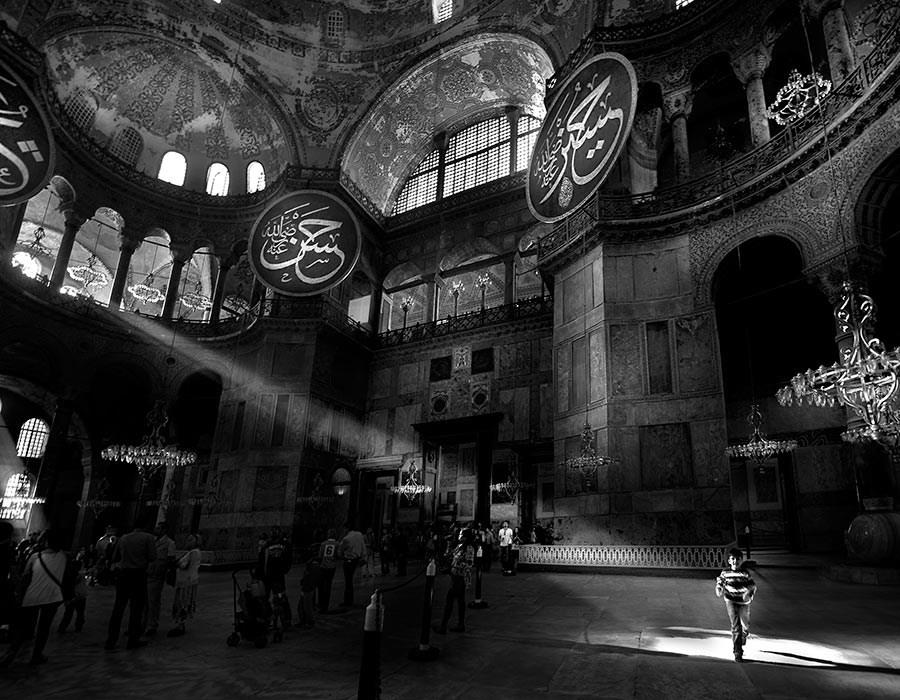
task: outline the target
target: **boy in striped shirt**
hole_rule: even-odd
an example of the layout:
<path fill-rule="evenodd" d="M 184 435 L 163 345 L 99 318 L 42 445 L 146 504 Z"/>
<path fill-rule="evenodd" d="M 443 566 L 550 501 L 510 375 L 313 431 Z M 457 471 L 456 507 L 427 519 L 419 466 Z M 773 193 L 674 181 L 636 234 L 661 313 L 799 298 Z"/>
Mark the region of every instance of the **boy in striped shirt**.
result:
<path fill-rule="evenodd" d="M 735 662 L 743 662 L 743 647 L 749 635 L 749 607 L 756 592 L 756 584 L 750 575 L 742 566 L 743 555 L 740 549 L 734 547 L 729 551 L 728 568 L 723 570 L 716 579 L 716 596 L 722 598 L 724 595 L 726 610 L 730 619 Z"/>

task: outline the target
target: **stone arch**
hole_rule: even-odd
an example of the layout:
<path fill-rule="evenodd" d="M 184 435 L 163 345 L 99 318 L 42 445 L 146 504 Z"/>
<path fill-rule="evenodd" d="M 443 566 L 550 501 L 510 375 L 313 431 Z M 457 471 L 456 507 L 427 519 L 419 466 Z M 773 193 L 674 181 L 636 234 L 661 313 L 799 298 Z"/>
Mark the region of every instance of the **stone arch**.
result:
<path fill-rule="evenodd" d="M 383 285 L 385 289 L 391 289 L 416 280 L 424 280 L 424 272 L 418 264 L 410 261 L 398 264 L 388 272 L 384 279 Z"/>
<path fill-rule="evenodd" d="M 476 258 L 501 255 L 502 252 L 498 246 L 489 240 L 483 237 L 478 237 L 463 243 L 447 253 L 441 260 L 438 265 L 438 270 L 443 271 L 450 270 Z"/>
<path fill-rule="evenodd" d="M 793 242 L 798 247 L 804 266 L 808 267 L 815 256 L 819 240 L 814 229 L 809 225 L 791 218 L 771 218 L 749 223 L 740 221 L 742 217 L 738 214 L 738 220 L 733 225 L 730 218 L 722 220 L 711 226 L 707 227 L 701 235 L 693 236 L 690 243 L 692 263 L 699 252 L 700 245 L 696 240 L 702 236 L 705 240 L 705 258 L 698 264 L 694 273 L 695 301 L 699 306 L 706 307 L 712 303 L 712 286 L 716 270 L 727 255 L 740 244 L 752 238 L 768 236 L 780 236 Z"/>

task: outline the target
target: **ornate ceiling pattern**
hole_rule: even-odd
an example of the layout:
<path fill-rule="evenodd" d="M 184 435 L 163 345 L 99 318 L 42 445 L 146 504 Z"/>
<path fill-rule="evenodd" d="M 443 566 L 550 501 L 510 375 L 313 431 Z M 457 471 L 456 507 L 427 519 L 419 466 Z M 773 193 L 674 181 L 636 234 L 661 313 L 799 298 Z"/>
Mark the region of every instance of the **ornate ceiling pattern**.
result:
<path fill-rule="evenodd" d="M 342 170 L 383 214 L 388 214 L 398 190 L 405 178 L 432 149 L 432 135 L 448 126 L 466 122 L 469 116 L 482 113 L 493 106 L 519 106 L 526 113 L 542 119 L 545 113 L 544 102 L 545 81 L 553 72 L 549 57 L 536 43 L 511 35 L 489 34 L 471 37 L 421 63 L 384 92 L 380 99 L 371 109 L 348 145 L 342 161 Z"/>
<path fill-rule="evenodd" d="M 279 173 L 290 160 L 286 138 L 264 101 L 250 90 L 241 72 L 226 60 L 213 56 L 199 47 L 189 50 L 156 37 L 122 32 L 90 31 L 69 35 L 51 42 L 45 48 L 49 72 L 58 97 L 63 104 L 78 91 L 87 93 L 97 100 L 98 110 L 91 134 L 102 146 L 122 127 L 131 126 L 143 136 L 145 169 L 157 167 L 163 152 L 175 148 L 190 157 L 223 162 L 231 168 L 243 168 L 251 160 L 261 160 L 268 173 Z"/>

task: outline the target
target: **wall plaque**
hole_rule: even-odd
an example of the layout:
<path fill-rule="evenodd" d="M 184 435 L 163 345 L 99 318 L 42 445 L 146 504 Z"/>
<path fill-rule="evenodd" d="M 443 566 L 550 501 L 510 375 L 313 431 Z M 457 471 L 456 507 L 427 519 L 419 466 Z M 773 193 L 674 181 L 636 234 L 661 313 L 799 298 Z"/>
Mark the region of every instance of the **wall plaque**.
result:
<path fill-rule="evenodd" d="M 27 200 L 39 192 L 52 176 L 55 153 L 49 124 L 43 111 L 22 80 L 0 60 L 0 206 L 13 205 Z"/>
<path fill-rule="evenodd" d="M 532 153 L 527 186 L 528 207 L 539 220 L 550 223 L 561 220 L 591 197 L 608 175 L 627 139 L 634 119 L 637 97 L 637 84 L 634 69 L 625 57 L 617 53 L 603 53 L 592 58 L 563 84 L 549 109 Z"/>
<path fill-rule="evenodd" d="M 302 190 L 287 195 L 275 201 L 258 218 L 253 227 L 248 247 L 248 256 L 255 275 L 264 285 L 281 294 L 293 296 L 305 296 L 319 294 L 339 284 L 351 273 L 359 257 L 361 242 L 360 228 L 352 211 L 338 198 L 328 193 L 314 190 Z"/>

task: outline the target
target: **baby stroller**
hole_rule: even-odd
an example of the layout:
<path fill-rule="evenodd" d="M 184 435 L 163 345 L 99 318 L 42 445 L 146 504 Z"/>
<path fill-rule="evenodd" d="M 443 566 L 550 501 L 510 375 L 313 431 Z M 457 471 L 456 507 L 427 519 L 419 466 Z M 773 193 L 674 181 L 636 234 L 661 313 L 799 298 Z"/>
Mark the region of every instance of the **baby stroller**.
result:
<path fill-rule="evenodd" d="M 229 646 L 237 646 L 241 640 L 252 641 L 258 649 L 266 646 L 268 642 L 268 631 L 273 617 L 273 613 L 264 584 L 259 580 L 253 577 L 251 569 L 249 581 L 242 587 L 238 581 L 238 573 L 242 570 L 234 570 L 232 574 L 234 598 L 234 632 L 228 636 L 226 641 Z M 276 631 L 275 641 L 280 641 L 280 632 Z"/>

